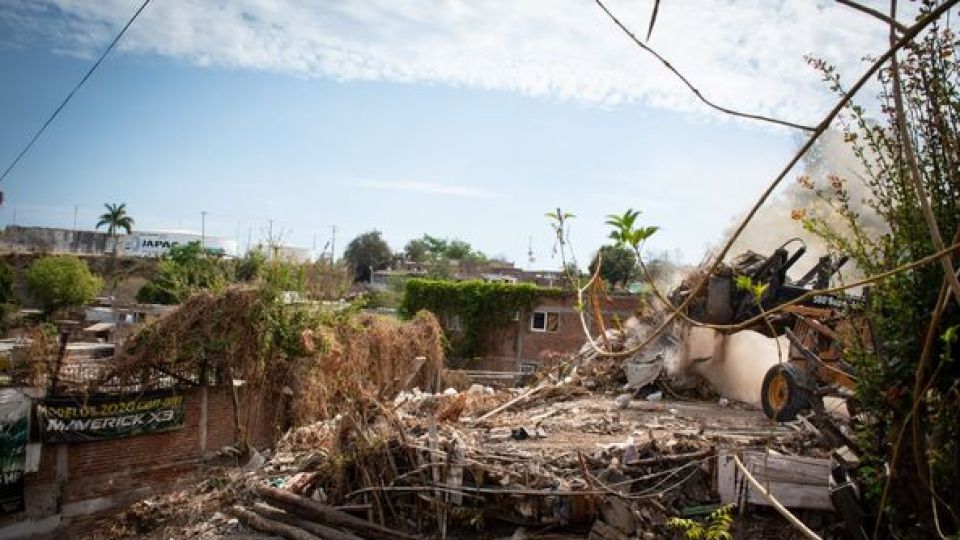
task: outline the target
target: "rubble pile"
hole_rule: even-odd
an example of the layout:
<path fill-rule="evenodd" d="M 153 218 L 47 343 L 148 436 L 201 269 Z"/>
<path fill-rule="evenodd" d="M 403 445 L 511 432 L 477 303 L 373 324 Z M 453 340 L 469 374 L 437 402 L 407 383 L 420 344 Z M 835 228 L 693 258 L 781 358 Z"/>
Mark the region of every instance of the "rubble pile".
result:
<path fill-rule="evenodd" d="M 677 339 L 670 333 L 665 333 L 654 342 L 626 357 L 603 355 L 599 354 L 597 348 L 616 353 L 635 350 L 654 329 L 659 321 L 655 320 L 642 321 L 636 317 L 631 317 L 616 328 L 607 329 L 594 345 L 586 343 L 568 364 L 573 368 L 573 380 L 592 390 L 621 391 L 639 391 L 657 383 L 662 387 L 668 383 L 664 376 L 664 359 L 669 355 L 675 353 Z"/>
<path fill-rule="evenodd" d="M 767 447 L 781 455 L 827 455 L 815 433 L 800 426 L 772 424 L 755 411 L 697 402 L 630 400 L 623 407 L 609 396 L 593 393 L 574 383 L 546 379 L 531 388 L 502 390 L 476 385 L 461 393 L 451 388 L 443 392 L 403 391 L 390 402 L 371 403 L 364 413 L 344 414 L 289 430 L 273 449 L 253 456 L 247 466 L 174 495 L 140 503 L 98 529 L 115 537 L 181 537 L 209 538 L 238 535 L 250 529 L 287 538 L 530 537 L 547 532 L 582 538 L 670 538 L 670 517 L 705 513 L 722 506 L 716 494 L 717 457 L 724 451 Z M 771 526 L 784 526 L 771 518 Z"/>

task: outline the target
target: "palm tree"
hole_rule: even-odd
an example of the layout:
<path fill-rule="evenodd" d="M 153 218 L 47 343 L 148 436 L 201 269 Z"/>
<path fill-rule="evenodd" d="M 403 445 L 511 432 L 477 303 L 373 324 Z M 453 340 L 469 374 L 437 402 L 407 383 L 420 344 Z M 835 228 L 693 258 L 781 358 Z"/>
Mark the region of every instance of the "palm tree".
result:
<path fill-rule="evenodd" d="M 115 204 L 103 204 L 108 211 L 100 216 L 96 228 L 98 229 L 102 226 L 107 225 L 107 232 L 114 241 L 114 253 L 117 254 L 117 249 L 116 236 L 119 229 L 125 230 L 127 234 L 131 233 L 134 222 L 133 218 L 127 215 L 125 203 Z"/>

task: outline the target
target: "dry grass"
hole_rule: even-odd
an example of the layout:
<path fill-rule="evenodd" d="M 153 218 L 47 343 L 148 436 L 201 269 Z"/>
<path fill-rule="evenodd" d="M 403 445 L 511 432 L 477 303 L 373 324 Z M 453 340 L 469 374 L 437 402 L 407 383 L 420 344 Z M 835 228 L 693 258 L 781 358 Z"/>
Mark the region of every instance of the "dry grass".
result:
<path fill-rule="evenodd" d="M 214 384 L 232 377 L 245 379 L 251 386 L 262 389 L 265 396 L 277 395 L 285 388 L 293 389 L 289 421 L 292 426 L 304 425 L 342 413 L 362 413 L 378 401 L 390 400 L 401 389 L 413 387 L 432 388 L 438 384 L 443 364 L 442 329 L 433 315 L 423 311 L 407 322 L 370 314 L 321 312 L 318 308 L 279 305 L 255 289 L 231 289 L 220 295 L 202 294 L 192 297 L 180 307 L 142 330 L 118 353 L 108 377 L 124 380 L 142 378 L 147 372 L 176 374 L 183 379 Z"/>
<path fill-rule="evenodd" d="M 354 410 L 370 406 L 372 401 L 386 401 L 393 398 L 400 390 L 413 387 L 432 388 L 437 385 L 443 364 L 443 352 L 440 326 L 434 316 L 423 310 L 407 323 L 399 323 L 394 319 L 377 315 L 360 315 L 347 323 L 323 329 L 323 341 L 328 346 L 325 352 L 301 363 L 295 377 L 294 400 L 291 410 L 293 425 L 301 425 L 319 418 L 329 418 L 348 405 Z"/>

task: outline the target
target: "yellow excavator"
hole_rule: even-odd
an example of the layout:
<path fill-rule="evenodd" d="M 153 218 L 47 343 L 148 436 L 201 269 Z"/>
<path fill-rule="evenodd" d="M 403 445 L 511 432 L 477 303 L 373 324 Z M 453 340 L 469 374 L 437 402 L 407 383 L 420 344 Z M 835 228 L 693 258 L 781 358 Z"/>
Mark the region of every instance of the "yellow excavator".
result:
<path fill-rule="evenodd" d="M 862 315 L 863 298 L 829 294 L 814 294 L 786 307 L 782 306 L 814 291 L 826 288 L 832 276 L 847 262 L 847 258 L 821 257 L 816 265 L 799 280 L 792 281 L 786 273 L 807 251 L 798 238 L 785 243 L 767 257 L 750 252 L 741 255 L 709 277 L 708 285 L 687 305 L 687 315 L 694 320 L 707 323 L 729 325 L 743 323 L 775 308 L 781 308 L 757 321 L 749 328 L 772 337 L 786 336 L 790 343 L 789 360 L 770 367 L 763 380 L 760 401 L 767 416 L 778 421 L 789 421 L 805 410 L 823 411 L 823 396 L 835 396 L 846 400 L 848 408 L 852 410 L 856 377 L 853 367 L 844 359 L 844 348 L 851 344 L 867 347 L 872 341 Z M 751 283 L 765 285 L 759 298 L 750 290 L 737 288 L 737 277 L 748 276 Z M 685 284 L 672 291 L 670 299 L 676 306 L 684 301 L 690 290 L 689 284 Z M 787 247 L 796 242 L 802 244 L 792 252 Z"/>

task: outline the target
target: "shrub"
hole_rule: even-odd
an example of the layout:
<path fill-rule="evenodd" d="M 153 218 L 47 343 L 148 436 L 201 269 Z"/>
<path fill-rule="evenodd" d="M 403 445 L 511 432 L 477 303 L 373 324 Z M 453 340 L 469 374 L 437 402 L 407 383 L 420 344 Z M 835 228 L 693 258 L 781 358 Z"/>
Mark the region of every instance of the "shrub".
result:
<path fill-rule="evenodd" d="M 35 299 L 39 301 L 48 315 L 57 309 L 82 305 L 92 300 L 101 289 L 103 284 L 102 279 L 91 273 L 86 264 L 78 258 L 71 256 L 53 256 L 42 258 L 33 263 L 26 273 L 26 281 L 28 289 Z"/>

